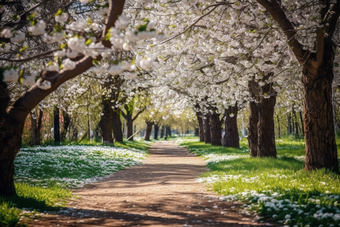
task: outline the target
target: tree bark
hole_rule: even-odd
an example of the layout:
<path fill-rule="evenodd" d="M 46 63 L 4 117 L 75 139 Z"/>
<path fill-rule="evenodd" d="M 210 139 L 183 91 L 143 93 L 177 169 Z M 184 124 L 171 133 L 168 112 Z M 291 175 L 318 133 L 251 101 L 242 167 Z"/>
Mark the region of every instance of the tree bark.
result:
<path fill-rule="evenodd" d="M 210 127 L 211 141 L 211 145 L 222 145 L 221 142 L 221 127 L 220 114 L 214 112 L 213 114 L 210 114 Z"/>
<path fill-rule="evenodd" d="M 277 115 L 278 129 L 278 138 L 281 138 L 281 131 L 280 120 L 279 115 Z"/>
<path fill-rule="evenodd" d="M 301 124 L 302 125 L 301 129 L 302 127 L 302 133 L 304 136 L 304 124 L 303 119 L 302 112 L 299 112 Z"/>
<path fill-rule="evenodd" d="M 209 116 L 207 115 L 203 116 L 205 117 L 201 117 L 203 118 L 204 132 L 204 142 L 207 143 L 211 143 L 211 139 L 210 126 Z"/>
<path fill-rule="evenodd" d="M 249 146 L 250 156 L 253 157 L 257 157 L 258 151 L 258 126 L 259 116 L 258 103 L 255 102 L 257 101 L 252 101 L 249 103 L 250 109 L 250 114 L 248 128 L 248 138 L 247 136 Z M 258 90 L 259 88 L 257 83 L 253 81 L 249 81 L 248 86 L 254 100 L 257 100 L 259 96 L 259 92 Z"/>
<path fill-rule="evenodd" d="M 239 136 L 237 122 L 238 107 L 236 104 L 234 107 L 230 107 L 227 109 L 225 109 L 225 141 L 224 146 L 229 147 L 239 148 Z M 230 116 L 232 114 L 235 116 Z"/>
<path fill-rule="evenodd" d="M 291 120 L 292 122 L 291 115 L 290 113 L 289 113 L 287 113 L 288 125 L 288 134 L 289 136 L 292 132 L 292 123 Z"/>
<path fill-rule="evenodd" d="M 159 125 L 158 124 L 154 124 L 154 139 L 157 140 L 158 140 L 159 129 Z"/>
<path fill-rule="evenodd" d="M 276 101 L 276 92 L 274 92 L 272 88 L 272 84 L 266 84 L 260 88 L 261 92 L 260 101 L 258 107 L 259 114 L 258 129 L 258 148 L 257 157 L 276 157 L 277 155 L 275 144 L 275 138 L 274 115 L 274 109 Z M 268 79 L 270 75 L 264 76 L 264 80 Z M 270 94 L 270 97 L 268 98 L 265 97 L 265 94 Z"/>
<path fill-rule="evenodd" d="M 53 114 L 54 118 L 53 122 L 54 136 L 54 141 L 56 145 L 60 145 L 60 129 L 59 108 L 56 106 L 54 106 Z"/>
<path fill-rule="evenodd" d="M 144 140 L 149 141 L 150 141 L 150 138 L 152 130 L 153 122 L 146 122 L 147 126 Z"/>
<path fill-rule="evenodd" d="M 325 46 L 323 62 L 318 69 L 313 68 L 312 60 L 310 60 L 304 65 L 303 72 L 302 81 L 304 85 L 305 92 L 304 101 L 304 120 L 306 148 L 306 156 L 305 169 L 310 170 L 324 168 L 339 173 L 338 162 L 337 147 L 336 147 L 334 127 L 332 99 L 332 82 L 334 77 L 333 73 L 334 49 L 334 43 L 330 43 Z"/>
<path fill-rule="evenodd" d="M 99 123 L 102 133 L 102 143 L 105 144 L 113 144 L 112 127 L 112 111 L 110 106 L 110 102 L 103 94 L 102 99 L 102 105 L 101 118 Z"/>
<path fill-rule="evenodd" d="M 15 157 L 19 151 L 21 146 L 21 137 L 24 124 L 24 120 L 20 121 L 8 114 L 7 115 L 6 109 L 9 103 L 10 98 L 6 83 L 0 80 L 0 144 L 0 196 L 12 196 L 16 194 L 13 177 L 14 175 L 14 161 Z"/>
<path fill-rule="evenodd" d="M 295 110 L 293 109 L 292 111 L 294 120 L 295 130 L 295 135 L 298 136 L 299 136 L 299 126 L 298 119 L 297 119 Z"/>
<path fill-rule="evenodd" d="M 1 171 L 0 178 L 0 196 L 12 196 L 16 194 L 13 177 L 14 175 L 14 160 L 16 155 L 20 149 L 21 143 L 21 134 L 15 131 L 14 128 L 22 131 L 22 127 L 19 129 L 13 125 L 9 124 L 5 125 L 1 124 L 0 126 L 4 128 L 3 132 L 6 130 L 8 133 L 0 133 L 0 173 Z"/>
<path fill-rule="evenodd" d="M 40 139 L 41 133 L 42 120 L 43 114 L 43 110 L 41 109 L 39 109 L 39 116 L 33 116 L 32 112 L 30 113 L 31 121 L 31 125 L 32 141 L 32 145 L 40 145 L 41 143 L 41 137 Z M 37 119 L 38 117 L 38 121 Z"/>
<path fill-rule="evenodd" d="M 66 111 L 62 111 L 62 113 L 64 121 L 62 130 L 61 135 L 61 141 L 65 141 L 68 130 L 70 124 L 71 118 L 70 120 L 70 116 Z"/>
<path fill-rule="evenodd" d="M 116 111 L 118 110 L 113 110 L 112 113 L 112 120 L 113 130 L 114 138 L 115 142 L 123 142 L 122 121 L 121 123 L 121 121 L 119 112 Z"/>
<path fill-rule="evenodd" d="M 164 136 L 165 126 L 162 126 L 161 129 L 161 133 L 160 138 L 163 138 Z"/>
<path fill-rule="evenodd" d="M 199 127 L 195 127 L 194 136 L 199 136 Z"/>
<path fill-rule="evenodd" d="M 133 141 L 133 137 L 131 137 L 133 134 L 133 126 L 132 115 L 128 113 L 126 115 L 126 120 L 127 134 L 127 138 L 129 141 Z"/>
<path fill-rule="evenodd" d="M 199 124 L 199 140 L 200 142 L 204 142 L 204 128 L 203 124 L 202 113 L 200 112 L 196 112 L 197 119 Z"/>

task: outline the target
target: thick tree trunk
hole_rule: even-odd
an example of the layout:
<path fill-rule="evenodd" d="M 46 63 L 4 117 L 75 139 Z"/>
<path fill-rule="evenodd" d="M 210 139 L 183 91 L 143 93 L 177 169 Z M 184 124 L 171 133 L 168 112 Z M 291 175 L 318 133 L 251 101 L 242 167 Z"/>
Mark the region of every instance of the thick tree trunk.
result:
<path fill-rule="evenodd" d="M 60 129 L 59 108 L 56 106 L 54 106 L 53 114 L 54 118 L 53 122 L 54 136 L 54 140 L 56 145 L 59 145 L 60 143 Z"/>
<path fill-rule="evenodd" d="M 147 126 L 144 140 L 149 141 L 150 141 L 150 138 L 152 130 L 153 122 L 146 122 Z"/>
<path fill-rule="evenodd" d="M 222 145 L 221 142 L 221 127 L 220 114 L 214 112 L 213 114 L 210 114 L 210 127 L 211 141 L 211 145 Z"/>
<path fill-rule="evenodd" d="M 6 134 L 1 133 L 5 130 L 2 129 L 0 135 L 0 173 L 1 171 L 0 178 L 0 196 L 11 196 L 16 194 L 13 177 L 14 175 L 14 160 L 16 155 L 19 151 L 21 143 L 20 131 L 16 132 L 12 129 Z M 9 124 L 8 128 L 13 126 Z M 4 125 L 0 125 L 2 127 Z"/>
<path fill-rule="evenodd" d="M 161 133 L 160 138 L 163 138 L 164 136 L 165 126 L 162 126 L 161 129 Z"/>
<path fill-rule="evenodd" d="M 237 122 L 238 106 L 237 105 L 233 107 L 229 107 L 229 108 L 225 110 L 225 136 L 224 140 L 225 140 L 224 146 L 229 147 L 239 148 L 239 135 L 238 131 Z"/>
<path fill-rule="evenodd" d="M 122 127 L 122 123 L 121 121 L 119 112 L 115 111 L 113 111 L 112 114 L 112 120 L 113 130 L 114 138 L 115 142 L 123 142 L 123 136 Z"/>
<path fill-rule="evenodd" d="M 261 94 L 270 94 L 270 98 L 267 98 L 263 95 L 261 95 L 260 100 L 258 107 L 259 114 L 258 129 L 258 148 L 257 157 L 276 157 L 277 155 L 275 144 L 275 138 L 274 115 L 274 109 L 276 101 L 276 94 L 272 88 L 272 84 L 266 84 L 261 87 Z"/>
<path fill-rule="evenodd" d="M 196 112 L 197 119 L 199 124 L 199 140 L 200 142 L 204 142 L 204 128 L 203 124 L 202 113 L 200 112 Z"/>
<path fill-rule="evenodd" d="M 24 123 L 24 119 L 22 122 L 14 116 L 10 116 L 6 113 L 6 109 L 9 103 L 10 99 L 6 84 L 0 80 L 0 174 L 0 196 L 12 196 L 16 194 L 13 177 L 14 175 L 14 161 L 15 157 L 19 151 L 21 146 L 21 137 Z"/>
<path fill-rule="evenodd" d="M 323 62 L 318 70 L 314 68 L 310 59 L 305 65 L 303 71 L 302 81 L 304 85 L 305 92 L 304 101 L 304 120 L 306 148 L 306 156 L 305 169 L 309 170 L 325 168 L 334 172 L 339 172 L 337 150 L 335 138 L 332 99 L 332 82 L 334 77 L 333 72 L 334 50 L 333 44 L 326 44 L 324 51 Z"/>
<path fill-rule="evenodd" d="M 206 115 L 201 118 L 203 118 L 204 132 L 204 142 L 207 143 L 211 143 L 211 139 L 210 126 L 209 116 L 207 115 Z"/>
<path fill-rule="evenodd" d="M 159 125 L 157 124 L 155 124 L 154 127 L 154 139 L 157 140 L 158 140 L 159 129 Z"/>
<path fill-rule="evenodd" d="M 63 128 L 61 134 L 61 141 L 65 141 L 68 130 L 70 123 L 71 120 L 69 115 L 66 111 L 62 111 L 62 114 L 64 119 Z"/>
<path fill-rule="evenodd" d="M 101 129 L 102 135 L 102 143 L 105 144 L 113 144 L 112 127 L 112 111 L 110 107 L 110 103 L 108 99 L 105 98 L 105 96 L 102 96 L 102 105 L 101 118 L 99 124 Z"/>
<path fill-rule="evenodd" d="M 127 138 L 129 141 L 133 141 L 133 137 L 131 137 L 133 134 L 133 126 L 132 115 L 128 114 L 127 115 L 126 121 L 127 133 Z"/>
<path fill-rule="evenodd" d="M 250 113 L 248 129 L 248 138 L 247 136 L 249 146 L 250 154 L 251 157 L 257 157 L 258 151 L 258 127 L 257 127 L 259 119 L 258 103 L 254 101 L 253 101 L 249 103 L 250 109 Z M 249 81 L 248 87 L 254 99 L 257 100 L 259 95 L 259 91 L 258 90 L 259 88 L 257 83 L 253 81 Z"/>

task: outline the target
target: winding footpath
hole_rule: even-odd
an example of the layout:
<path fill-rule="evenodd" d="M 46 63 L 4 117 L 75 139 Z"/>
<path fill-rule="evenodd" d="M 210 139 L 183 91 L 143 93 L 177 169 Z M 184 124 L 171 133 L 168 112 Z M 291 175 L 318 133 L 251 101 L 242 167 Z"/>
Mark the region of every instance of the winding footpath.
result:
<path fill-rule="evenodd" d="M 172 141 L 154 143 L 150 150 L 150 154 L 143 165 L 135 166 L 112 174 L 105 180 L 74 191 L 75 195 L 81 196 L 81 198 L 70 202 L 67 209 L 54 215 L 48 215 L 26 223 L 30 226 L 79 226 L 83 227 L 104 226 L 239 226 L 261 226 L 261 223 L 251 222 L 255 217 L 239 214 L 239 209 L 242 204 L 237 202 L 231 203 L 220 201 L 215 193 L 207 191 L 203 184 L 194 181 L 202 173 L 207 171 L 205 162 L 201 159 L 190 153 L 184 148 L 179 147 Z"/>

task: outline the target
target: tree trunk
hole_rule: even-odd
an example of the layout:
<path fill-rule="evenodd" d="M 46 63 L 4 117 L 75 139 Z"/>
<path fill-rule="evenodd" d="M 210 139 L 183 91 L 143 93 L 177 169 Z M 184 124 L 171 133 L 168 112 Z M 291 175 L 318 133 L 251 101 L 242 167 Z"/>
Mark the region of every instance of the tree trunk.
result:
<path fill-rule="evenodd" d="M 299 112 L 300 119 L 301 123 L 302 135 L 304 135 L 304 124 L 303 119 L 302 112 Z"/>
<path fill-rule="evenodd" d="M 12 196 L 16 194 L 13 177 L 14 173 L 14 160 L 16 155 L 19 151 L 21 146 L 21 137 L 24 124 L 24 119 L 22 122 L 14 116 L 12 119 L 7 113 L 6 110 L 10 102 L 10 98 L 6 83 L 0 80 L 0 174 L 0 196 Z"/>
<path fill-rule="evenodd" d="M 157 140 L 158 140 L 159 129 L 159 125 L 157 124 L 155 124 L 154 127 L 154 139 Z"/>
<path fill-rule="evenodd" d="M 11 196 L 16 195 L 13 176 L 14 176 L 14 160 L 17 153 L 19 152 L 21 144 L 21 131 L 17 131 L 13 130 L 13 125 L 7 125 L 6 128 L 2 128 L 0 135 L 0 173 L 1 171 L 0 178 L 0 196 Z M 0 124 L 1 128 L 5 126 Z M 6 131 L 8 133 L 2 133 Z"/>
<path fill-rule="evenodd" d="M 272 84 L 266 84 L 261 87 L 261 92 L 260 101 L 258 107 L 259 112 L 258 131 L 258 150 L 257 157 L 276 157 L 277 155 L 275 144 L 275 138 L 274 115 L 274 109 L 276 101 L 276 92 L 274 92 L 272 88 Z M 263 95 L 268 94 L 271 96 L 267 98 Z M 265 80 L 270 76 L 268 75 L 263 79 Z"/>
<path fill-rule="evenodd" d="M 127 129 L 127 138 L 129 141 L 133 141 L 133 137 L 131 137 L 133 134 L 133 126 L 132 115 L 131 115 L 127 113 L 126 123 Z"/>
<path fill-rule="evenodd" d="M 61 134 L 61 141 L 65 141 L 68 129 L 70 124 L 70 120 L 71 120 L 69 115 L 66 111 L 62 111 L 62 114 L 64 119 L 63 128 Z"/>
<path fill-rule="evenodd" d="M 169 125 L 168 130 L 168 134 L 171 138 L 172 136 L 171 127 Z"/>
<path fill-rule="evenodd" d="M 112 129 L 112 111 L 110 107 L 110 103 L 108 99 L 105 98 L 105 96 L 102 96 L 102 105 L 101 118 L 99 123 L 102 133 L 102 143 L 105 144 L 113 144 Z"/>
<path fill-rule="evenodd" d="M 119 112 L 116 111 L 118 110 L 114 110 L 112 113 L 112 119 L 113 131 L 115 142 L 123 142 L 123 136 L 122 127 L 122 123 L 121 121 Z"/>
<path fill-rule="evenodd" d="M 250 109 L 250 113 L 248 129 L 248 138 L 247 136 L 249 146 L 250 154 L 251 157 L 257 157 L 258 151 L 258 128 L 259 114 L 258 105 L 259 104 L 254 101 L 249 102 Z M 259 90 L 258 92 L 259 86 L 257 83 L 253 81 L 249 81 L 248 86 L 253 98 L 257 101 L 259 94 Z"/>
<path fill-rule="evenodd" d="M 204 142 L 204 128 L 203 124 L 202 113 L 200 112 L 196 112 L 197 119 L 199 124 L 199 140 L 200 142 Z"/>
<path fill-rule="evenodd" d="M 210 127 L 211 141 L 211 145 L 222 145 L 221 142 L 221 127 L 220 114 L 214 112 L 213 114 L 210 114 Z"/>
<path fill-rule="evenodd" d="M 279 115 L 277 115 L 278 129 L 278 138 L 281 138 L 281 131 L 280 120 Z"/>
<path fill-rule="evenodd" d="M 199 128 L 197 127 L 195 127 L 194 136 L 197 137 L 199 136 Z"/>
<path fill-rule="evenodd" d="M 236 104 L 236 106 L 225 109 L 225 141 L 224 146 L 229 147 L 239 148 L 239 137 L 237 123 L 238 106 Z M 232 114 L 234 116 L 229 116 Z"/>
<path fill-rule="evenodd" d="M 31 121 L 31 125 L 32 141 L 32 145 L 40 145 L 41 143 L 40 134 L 41 136 L 41 128 L 42 124 L 43 110 L 39 109 L 39 116 L 33 116 L 32 112 L 30 112 Z M 38 117 L 38 122 L 37 120 Z"/>
<path fill-rule="evenodd" d="M 325 45 L 324 50 L 323 62 L 320 66 L 318 70 L 314 68 L 310 60 L 304 65 L 302 79 L 305 91 L 304 100 L 304 120 L 306 149 L 306 154 L 305 169 L 310 170 L 324 168 L 339 173 L 338 162 L 338 156 L 335 138 L 332 101 L 332 82 L 334 77 L 333 73 L 334 49 L 335 48 L 333 43 L 329 43 Z"/>
<path fill-rule="evenodd" d="M 160 138 L 163 138 L 164 136 L 165 126 L 162 126 L 161 129 L 161 133 Z"/>
<path fill-rule="evenodd" d="M 152 130 L 153 122 L 146 122 L 147 126 L 144 140 L 149 141 L 150 141 L 150 138 Z"/>
<path fill-rule="evenodd" d="M 292 129 L 291 114 L 289 113 L 287 113 L 288 125 L 288 135 L 292 134 Z"/>
<path fill-rule="evenodd" d="M 54 136 L 54 140 L 56 145 L 60 145 L 60 129 L 59 108 L 56 106 L 54 106 L 53 114 L 54 118 L 53 122 Z"/>
<path fill-rule="evenodd" d="M 203 118 L 204 132 L 204 142 L 207 143 L 211 143 L 211 139 L 210 126 L 209 116 L 207 115 L 203 116 L 205 117 L 201 117 Z"/>
<path fill-rule="evenodd" d="M 299 124 L 297 119 L 295 110 L 293 109 L 292 113 L 293 113 L 294 122 L 295 128 L 295 135 L 298 136 L 299 136 Z"/>

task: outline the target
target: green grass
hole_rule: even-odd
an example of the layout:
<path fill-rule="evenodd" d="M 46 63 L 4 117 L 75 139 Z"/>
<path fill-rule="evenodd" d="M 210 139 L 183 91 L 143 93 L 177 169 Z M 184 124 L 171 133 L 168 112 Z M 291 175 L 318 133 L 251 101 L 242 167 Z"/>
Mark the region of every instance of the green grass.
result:
<path fill-rule="evenodd" d="M 241 149 L 227 148 L 220 146 L 214 146 L 193 140 L 183 140 L 178 143 L 185 146 L 194 153 L 200 156 L 207 161 L 210 171 L 200 176 L 198 182 L 206 182 L 210 185 L 212 189 L 222 195 L 221 199 L 231 201 L 236 200 L 240 200 L 245 202 L 244 212 L 249 214 L 254 211 L 261 215 L 262 219 L 269 219 L 288 226 L 336 226 L 340 225 L 340 177 L 333 173 L 323 170 L 308 172 L 303 170 L 304 166 L 304 142 L 300 140 L 293 141 L 287 137 L 276 142 L 277 148 L 278 158 L 253 158 L 249 157 L 249 152 L 245 138 L 241 140 Z"/>
<path fill-rule="evenodd" d="M 0 226 L 19 226 L 24 225 L 19 222 L 21 216 L 31 216 L 35 214 L 35 210 L 40 211 L 47 211 L 59 209 L 65 205 L 68 199 L 72 198 L 72 191 L 67 189 L 62 188 L 56 185 L 50 185 L 47 189 L 40 186 L 32 186 L 26 183 L 15 183 L 15 186 L 17 194 L 16 196 L 6 197 L 0 197 Z"/>

